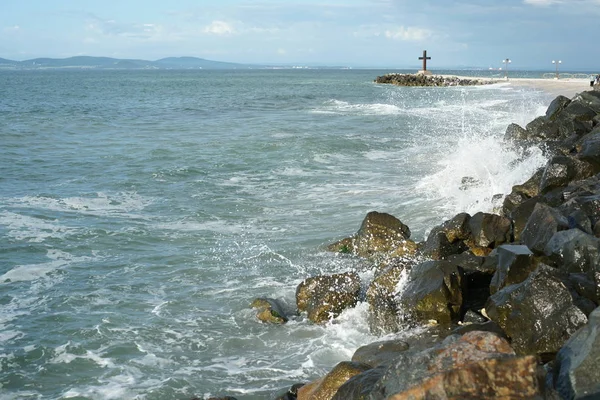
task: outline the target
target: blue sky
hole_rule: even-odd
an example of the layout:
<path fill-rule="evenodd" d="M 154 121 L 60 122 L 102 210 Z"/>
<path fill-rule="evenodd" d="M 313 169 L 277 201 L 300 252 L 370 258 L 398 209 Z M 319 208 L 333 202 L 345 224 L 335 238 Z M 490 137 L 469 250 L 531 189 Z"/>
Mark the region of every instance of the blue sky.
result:
<path fill-rule="evenodd" d="M 431 57 L 430 68 L 469 66 L 486 68 L 502 66 L 501 59 L 510 58 L 514 69 L 547 68 L 553 70 L 552 60 L 561 59 L 561 70 L 600 68 L 600 0 L 527 0 L 481 1 L 465 0 L 206 0 L 0 0 L 0 57 L 17 60 L 45 57 L 61 58 L 80 55 L 138 58 L 153 60 L 171 56 L 194 56 L 213 60 L 248 63 L 390 67 L 411 67 L 419 65 L 418 57 L 425 48 Z"/>

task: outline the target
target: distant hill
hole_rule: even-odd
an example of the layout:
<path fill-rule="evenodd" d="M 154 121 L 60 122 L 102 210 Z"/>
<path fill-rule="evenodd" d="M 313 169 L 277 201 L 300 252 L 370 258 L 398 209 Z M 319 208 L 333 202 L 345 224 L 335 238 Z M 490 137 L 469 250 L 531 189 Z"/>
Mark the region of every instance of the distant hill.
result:
<path fill-rule="evenodd" d="M 77 56 L 73 57 L 60 59 L 54 58 L 38 58 L 21 61 L 16 61 L 0 58 L 0 68 L 21 69 L 74 68 L 97 69 L 240 69 L 265 68 L 265 66 L 214 61 L 193 57 L 171 57 L 153 61 L 134 59 L 119 59 L 106 57 Z"/>

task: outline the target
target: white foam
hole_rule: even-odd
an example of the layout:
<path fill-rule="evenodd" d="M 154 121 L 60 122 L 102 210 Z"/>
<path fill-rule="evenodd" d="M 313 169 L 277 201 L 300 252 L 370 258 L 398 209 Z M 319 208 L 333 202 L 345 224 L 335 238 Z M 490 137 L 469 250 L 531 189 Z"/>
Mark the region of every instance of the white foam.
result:
<path fill-rule="evenodd" d="M 350 114 L 363 115 L 395 115 L 401 113 L 402 109 L 396 105 L 383 103 L 361 103 L 353 104 L 346 101 L 337 100 L 333 99 L 328 102 L 318 109 L 313 110 L 314 113 Z"/>
<path fill-rule="evenodd" d="M 4 283 L 35 280 L 43 277 L 61 268 L 74 262 L 89 260 L 89 257 L 75 257 L 68 253 L 57 249 L 48 249 L 46 255 L 51 261 L 45 263 L 35 264 L 21 265 L 14 268 L 0 276 L 0 283 Z"/>
<path fill-rule="evenodd" d="M 69 235 L 74 234 L 77 230 L 60 224 L 58 220 L 49 220 L 7 211 L 0 212 L 0 225 L 5 225 L 8 229 L 8 235 L 13 239 L 20 241 L 26 241 L 32 243 L 40 243 L 50 238 L 55 238 L 62 239 Z"/>

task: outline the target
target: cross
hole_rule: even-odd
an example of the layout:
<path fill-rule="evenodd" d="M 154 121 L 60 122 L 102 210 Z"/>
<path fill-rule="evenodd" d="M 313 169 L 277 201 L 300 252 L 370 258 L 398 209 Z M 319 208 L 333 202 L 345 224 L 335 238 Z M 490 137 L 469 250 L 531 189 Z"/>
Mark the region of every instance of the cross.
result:
<path fill-rule="evenodd" d="M 425 49 L 423 52 L 423 56 L 418 58 L 420 59 L 418 60 L 423 60 L 423 71 L 426 71 L 427 60 L 430 60 L 431 58 L 432 57 L 427 57 L 427 52 Z"/>

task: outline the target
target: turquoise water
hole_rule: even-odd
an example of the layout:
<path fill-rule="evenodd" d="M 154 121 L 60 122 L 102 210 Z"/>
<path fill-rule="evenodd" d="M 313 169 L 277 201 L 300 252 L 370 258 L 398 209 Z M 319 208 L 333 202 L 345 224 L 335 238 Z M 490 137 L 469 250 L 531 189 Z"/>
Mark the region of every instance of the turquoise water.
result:
<path fill-rule="evenodd" d="M 361 70 L 152 71 L 0 71 L 0 399 L 185 399 L 227 394 L 242 399 L 269 399 L 276 390 L 321 376 L 339 361 L 349 359 L 356 348 L 377 339 L 367 331 L 365 303 L 343 314 L 338 322 L 318 327 L 299 317 L 284 326 L 261 325 L 248 306 L 255 297 L 277 297 L 293 310 L 295 287 L 307 276 L 358 269 L 366 287 L 372 274 L 358 259 L 324 252 L 323 246 L 355 232 L 367 211 L 391 212 L 412 228 L 414 240 L 422 240 L 430 228 L 460 211 L 492 210 L 492 195 L 509 192 L 512 185 L 526 180 L 545 160 L 537 149 L 523 160 L 500 140 L 509 122 L 524 124 L 543 112 L 551 99 L 542 92 L 499 84 L 485 87 L 447 88 L 403 88 L 373 84 L 373 78 L 389 71 Z M 474 176 L 482 185 L 461 191 L 461 178 Z"/>

